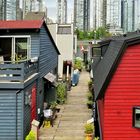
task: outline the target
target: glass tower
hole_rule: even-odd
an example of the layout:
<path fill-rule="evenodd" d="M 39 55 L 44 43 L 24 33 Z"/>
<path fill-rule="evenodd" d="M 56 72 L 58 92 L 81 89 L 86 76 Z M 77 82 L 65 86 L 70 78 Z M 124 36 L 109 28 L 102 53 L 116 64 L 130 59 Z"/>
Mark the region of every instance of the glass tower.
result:
<path fill-rule="evenodd" d="M 75 27 L 76 27 L 81 30 L 86 31 L 88 31 L 90 28 L 90 0 L 75 0 L 74 3 L 74 19 Z"/>
<path fill-rule="evenodd" d="M 16 4 L 17 0 L 0 0 L 0 19 L 3 20 L 16 20 Z"/>

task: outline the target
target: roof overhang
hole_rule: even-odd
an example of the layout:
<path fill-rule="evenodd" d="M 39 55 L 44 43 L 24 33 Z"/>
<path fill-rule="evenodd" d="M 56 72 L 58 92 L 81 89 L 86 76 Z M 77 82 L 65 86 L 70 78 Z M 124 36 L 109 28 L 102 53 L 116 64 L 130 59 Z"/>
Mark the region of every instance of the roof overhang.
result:
<path fill-rule="evenodd" d="M 49 73 L 44 76 L 44 78 L 52 83 L 56 80 L 56 76 L 53 74 L 49 72 Z"/>

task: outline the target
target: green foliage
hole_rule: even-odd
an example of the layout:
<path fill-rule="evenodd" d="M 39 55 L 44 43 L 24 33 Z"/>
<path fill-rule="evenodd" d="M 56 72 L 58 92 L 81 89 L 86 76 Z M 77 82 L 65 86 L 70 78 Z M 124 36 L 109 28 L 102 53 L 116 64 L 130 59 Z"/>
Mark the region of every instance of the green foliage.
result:
<path fill-rule="evenodd" d="M 94 132 L 94 125 L 91 123 L 87 123 L 89 124 L 85 124 L 84 128 L 85 126 L 85 132 L 86 134 L 90 134 Z"/>
<path fill-rule="evenodd" d="M 90 92 L 88 92 L 87 96 L 88 100 L 94 101 L 93 100 L 93 94 Z"/>
<path fill-rule="evenodd" d="M 88 100 L 87 103 L 88 109 L 92 109 L 93 105 L 94 102 L 92 100 Z"/>
<path fill-rule="evenodd" d="M 74 61 L 74 68 L 77 69 L 82 70 L 83 66 L 83 60 L 80 58 L 76 58 Z"/>
<path fill-rule="evenodd" d="M 51 110 L 52 109 L 55 109 L 57 105 L 57 102 L 53 101 L 55 102 L 51 102 L 50 105 Z"/>
<path fill-rule="evenodd" d="M 88 83 L 88 87 L 90 92 L 93 92 L 93 81 L 91 79 Z"/>
<path fill-rule="evenodd" d="M 93 90 L 93 81 L 91 79 L 88 83 L 89 91 L 87 95 L 87 100 L 88 98 L 87 103 L 87 105 L 89 109 L 92 109 L 94 102 L 93 92 L 92 94 Z"/>
<path fill-rule="evenodd" d="M 100 27 L 96 30 L 90 31 L 83 31 L 76 29 L 75 32 L 77 35 L 78 40 L 84 40 L 99 39 L 104 38 L 112 36 L 107 30 L 105 27 Z"/>
<path fill-rule="evenodd" d="M 26 140 L 35 140 L 36 139 L 35 132 L 33 132 L 32 129 L 26 137 Z"/>
<path fill-rule="evenodd" d="M 99 140 L 99 137 L 95 137 L 94 140 Z"/>
<path fill-rule="evenodd" d="M 66 88 L 66 84 L 64 83 L 59 83 L 56 88 L 57 100 L 58 102 L 59 100 L 60 104 L 63 104 L 65 102 L 66 96 L 66 91 L 67 93 Z"/>

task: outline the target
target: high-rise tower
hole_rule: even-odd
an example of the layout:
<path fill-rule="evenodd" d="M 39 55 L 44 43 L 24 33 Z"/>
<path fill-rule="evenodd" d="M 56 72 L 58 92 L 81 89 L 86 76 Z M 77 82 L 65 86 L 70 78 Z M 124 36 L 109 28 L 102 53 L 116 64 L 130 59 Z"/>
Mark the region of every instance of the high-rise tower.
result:
<path fill-rule="evenodd" d="M 57 22 L 61 24 L 62 23 L 67 23 L 67 0 L 57 0 Z"/>
<path fill-rule="evenodd" d="M 107 0 L 107 22 L 106 20 L 109 29 L 114 30 L 115 32 L 116 29 L 118 29 L 116 30 L 121 29 L 121 0 Z"/>
<path fill-rule="evenodd" d="M 88 31 L 90 28 L 90 0 L 74 0 L 74 20 L 75 28 L 76 26 L 79 30 Z"/>
<path fill-rule="evenodd" d="M 93 29 L 96 29 L 94 30 L 98 29 L 98 28 L 106 25 L 106 0 L 93 0 Z"/>
<path fill-rule="evenodd" d="M 122 20 L 121 25 L 123 29 L 124 33 L 135 31 L 135 30 L 140 29 L 140 7 L 139 9 L 140 4 L 140 0 L 131 0 L 133 1 L 127 0 L 122 0 Z"/>
<path fill-rule="evenodd" d="M 16 2 L 19 0 L 0 0 L 0 20 L 16 20 Z"/>
<path fill-rule="evenodd" d="M 23 17 L 25 17 L 28 12 L 45 12 L 46 14 L 46 9 L 44 5 L 43 4 L 43 0 L 23 0 Z"/>

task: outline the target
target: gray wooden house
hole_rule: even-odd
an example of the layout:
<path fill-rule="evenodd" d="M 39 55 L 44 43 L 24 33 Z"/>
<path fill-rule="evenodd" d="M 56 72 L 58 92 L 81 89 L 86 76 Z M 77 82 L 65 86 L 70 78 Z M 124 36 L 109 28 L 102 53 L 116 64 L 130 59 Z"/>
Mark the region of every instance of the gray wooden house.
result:
<path fill-rule="evenodd" d="M 57 73 L 58 58 L 59 52 L 46 25 L 44 21 L 40 20 L 32 21 L 24 21 L 0 21 L 0 139 L 5 140 L 24 140 L 30 129 L 30 124 L 33 119 L 39 120 L 41 114 L 43 110 L 44 94 L 44 83 L 46 79 L 49 80 L 47 74 L 50 73 L 55 76 Z"/>

